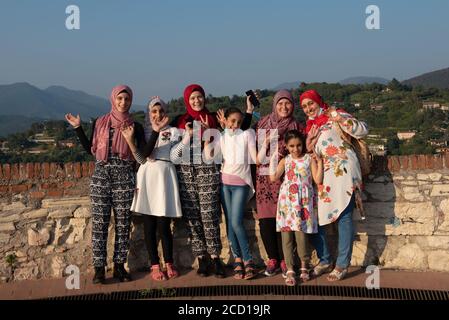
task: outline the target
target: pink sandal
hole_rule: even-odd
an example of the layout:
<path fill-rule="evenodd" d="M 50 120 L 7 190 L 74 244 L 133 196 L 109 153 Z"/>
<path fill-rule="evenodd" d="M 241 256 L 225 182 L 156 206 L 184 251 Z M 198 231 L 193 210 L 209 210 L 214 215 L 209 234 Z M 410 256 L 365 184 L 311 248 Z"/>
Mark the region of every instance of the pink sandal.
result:
<path fill-rule="evenodd" d="M 151 268 L 151 276 L 154 281 L 162 281 L 167 280 L 167 278 L 165 274 L 161 271 L 160 266 L 159 264 L 155 265 L 152 265 Z"/>
<path fill-rule="evenodd" d="M 170 279 L 175 278 L 179 276 L 179 273 L 175 266 L 174 267 L 173 263 L 166 263 L 167 273 L 168 279 Z"/>

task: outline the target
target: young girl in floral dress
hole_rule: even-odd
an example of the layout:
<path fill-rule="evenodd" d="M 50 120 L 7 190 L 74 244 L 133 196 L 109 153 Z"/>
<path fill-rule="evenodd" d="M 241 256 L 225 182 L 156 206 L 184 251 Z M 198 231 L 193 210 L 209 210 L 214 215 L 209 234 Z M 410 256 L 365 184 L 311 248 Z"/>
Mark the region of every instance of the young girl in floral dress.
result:
<path fill-rule="evenodd" d="M 321 159 L 315 154 L 305 153 L 305 137 L 297 130 L 290 130 L 285 135 L 284 141 L 289 154 L 279 162 L 275 172 L 270 177 L 271 182 L 277 181 L 285 173 L 284 180 L 280 188 L 276 219 L 276 231 L 281 232 L 282 240 L 282 244 L 287 270 L 285 284 L 291 286 L 296 285 L 296 275 L 294 269 L 294 255 L 295 241 L 298 254 L 301 260 L 301 272 L 300 279 L 305 282 L 309 280 L 309 272 L 310 252 L 307 235 L 318 232 L 317 212 L 316 203 L 316 196 L 313 185 L 313 180 L 318 185 L 322 183 L 323 175 L 323 167 Z M 271 166 L 273 169 L 275 164 L 271 160 Z"/>

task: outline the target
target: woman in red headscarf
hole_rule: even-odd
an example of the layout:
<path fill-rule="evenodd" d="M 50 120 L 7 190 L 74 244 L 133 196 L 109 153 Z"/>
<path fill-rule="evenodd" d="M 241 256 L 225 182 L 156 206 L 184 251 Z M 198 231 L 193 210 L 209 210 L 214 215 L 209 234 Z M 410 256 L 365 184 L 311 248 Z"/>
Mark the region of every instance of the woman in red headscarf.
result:
<path fill-rule="evenodd" d="M 344 278 L 351 260 L 354 228 L 352 221 L 352 214 L 355 203 L 355 193 L 362 189 L 362 178 L 360 166 L 357 156 L 352 148 L 342 137 L 342 131 L 355 138 L 362 138 L 368 134 L 367 124 L 358 120 L 343 110 L 329 107 L 315 90 L 310 90 L 303 93 L 300 97 L 301 107 L 308 118 L 306 129 L 308 136 L 307 146 L 323 158 L 324 166 L 324 175 L 323 184 L 318 187 L 318 212 L 319 232 L 315 239 L 315 245 L 320 262 L 314 269 L 314 274 L 319 275 L 329 270 L 331 266 L 331 259 L 326 240 L 326 234 L 324 226 L 333 223 L 337 223 L 339 231 L 338 248 L 338 255 L 334 269 L 328 277 L 328 281 L 335 281 Z"/>
<path fill-rule="evenodd" d="M 79 115 L 66 114 L 66 119 L 75 129 L 78 137 L 85 150 L 94 156 L 96 160 L 94 172 L 91 179 L 90 188 L 90 194 L 92 206 L 92 236 L 93 264 L 95 268 L 93 283 L 105 283 L 105 268 L 107 264 L 107 249 L 108 229 L 112 208 L 114 211 L 115 228 L 114 265 L 113 277 L 122 282 L 131 280 L 130 276 L 123 266 L 128 257 L 131 216 L 130 209 L 133 199 L 135 187 L 135 160 L 127 143 L 121 132 L 125 127 L 134 126 L 136 142 L 137 147 L 141 147 L 145 145 L 143 126 L 133 121 L 129 112 L 131 106 L 133 94 L 130 87 L 123 85 L 114 87 L 110 96 L 111 108 L 110 112 L 93 121 L 91 139 L 87 138 L 81 125 L 81 120 Z"/>

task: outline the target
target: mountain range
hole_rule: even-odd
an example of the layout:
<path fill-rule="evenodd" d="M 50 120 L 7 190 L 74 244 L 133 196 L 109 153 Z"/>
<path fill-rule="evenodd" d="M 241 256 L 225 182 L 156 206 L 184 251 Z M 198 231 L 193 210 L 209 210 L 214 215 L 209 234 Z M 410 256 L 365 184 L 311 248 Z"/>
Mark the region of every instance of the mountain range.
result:
<path fill-rule="evenodd" d="M 45 89 L 40 89 L 26 82 L 4 85 L 0 85 L 0 136 L 25 130 L 34 122 L 46 119 L 63 119 L 66 113 L 80 114 L 81 118 L 86 121 L 90 118 L 96 117 L 109 111 L 110 107 L 110 102 L 106 99 L 88 94 L 82 91 L 73 90 L 60 86 L 52 86 Z M 404 81 L 402 83 L 413 86 L 417 86 L 443 88 L 449 88 L 449 68 L 447 68 L 427 73 Z M 338 82 L 344 85 L 347 84 L 361 84 L 377 82 L 377 83 L 386 84 L 390 81 L 384 78 L 360 76 L 361 77 L 351 77 Z M 271 90 L 299 88 L 301 81 L 282 83 Z M 133 105 L 133 110 L 144 110 L 144 106 Z"/>

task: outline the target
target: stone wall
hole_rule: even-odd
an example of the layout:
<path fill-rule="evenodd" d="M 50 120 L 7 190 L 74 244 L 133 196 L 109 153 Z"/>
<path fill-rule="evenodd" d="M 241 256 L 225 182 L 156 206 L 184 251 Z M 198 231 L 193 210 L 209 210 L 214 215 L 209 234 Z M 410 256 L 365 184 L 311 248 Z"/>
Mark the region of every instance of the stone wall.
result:
<path fill-rule="evenodd" d="M 94 168 L 94 163 L 69 163 L 64 165 L 44 163 L 38 164 L 0 165 L 0 281 L 61 277 L 67 265 L 77 265 L 82 273 L 91 272 L 91 224 L 88 191 L 89 178 Z M 367 179 L 364 199 L 367 219 L 363 222 L 356 211 L 354 218 L 357 233 L 353 251 L 352 265 L 365 265 L 375 264 L 387 268 L 415 270 L 449 271 L 449 154 L 436 156 L 417 155 L 394 157 L 375 157 L 372 175 Z M 132 270 L 142 270 L 149 266 L 143 239 L 143 225 L 140 216 L 134 215 L 128 266 Z M 189 268 L 195 263 L 189 247 L 187 229 L 180 219 L 173 224 L 174 237 L 175 261 L 179 266 Z M 256 263 L 263 264 L 266 255 L 259 233 L 254 201 L 249 204 L 245 222 Z M 230 262 L 230 251 L 227 243 L 224 222 L 221 222 L 221 231 L 223 246 L 222 257 L 225 263 Z M 109 253 L 108 264 L 112 266 L 114 224 L 111 223 L 108 247 Z M 335 244 L 336 229 L 329 226 L 330 243 Z"/>

